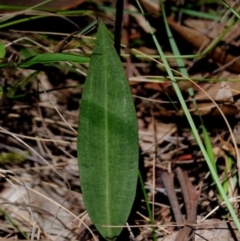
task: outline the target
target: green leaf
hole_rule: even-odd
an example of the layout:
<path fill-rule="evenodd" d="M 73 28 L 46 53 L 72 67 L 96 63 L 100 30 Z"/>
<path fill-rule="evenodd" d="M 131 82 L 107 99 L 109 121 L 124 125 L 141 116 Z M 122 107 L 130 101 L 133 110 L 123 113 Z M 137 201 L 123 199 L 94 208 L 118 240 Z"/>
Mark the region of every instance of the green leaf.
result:
<path fill-rule="evenodd" d="M 103 237 L 108 240 L 115 240 L 123 228 L 116 228 L 106 227 L 106 225 L 125 225 L 127 220 L 135 197 L 138 172 L 138 158 L 139 152 L 137 119 L 130 89 L 125 73 L 120 60 L 112 44 L 112 41 L 104 24 L 100 23 L 95 46 L 90 63 L 87 77 L 82 97 L 79 120 L 78 141 L 78 154 L 81 188 L 82 188 L 84 204 L 92 221 Z"/>
<path fill-rule="evenodd" d="M 47 53 L 43 54 L 39 54 L 35 56 L 32 56 L 26 59 L 18 65 L 21 68 L 29 68 L 32 66 L 39 64 L 48 64 L 54 62 L 67 61 L 79 63 L 88 63 L 90 59 L 89 57 L 81 56 L 72 54 L 62 53 Z"/>

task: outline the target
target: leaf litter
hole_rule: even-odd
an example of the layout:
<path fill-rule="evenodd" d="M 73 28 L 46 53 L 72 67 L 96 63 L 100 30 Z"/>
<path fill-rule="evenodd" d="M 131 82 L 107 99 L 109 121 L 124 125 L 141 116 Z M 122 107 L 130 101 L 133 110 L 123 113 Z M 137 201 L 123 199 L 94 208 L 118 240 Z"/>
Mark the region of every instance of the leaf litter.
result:
<path fill-rule="evenodd" d="M 11 156 L 16 162 L 1 162 L 1 221 L 0 237 L 11 240 L 23 239 L 25 233 L 29 238 L 56 240 L 98 240 L 99 235 L 86 214 L 80 190 L 76 154 L 76 136 L 79 102 L 85 77 L 77 74 L 69 67 L 63 72 L 56 72 L 49 70 L 34 75 L 30 78 L 33 71 L 25 70 L 2 70 L 1 87 L 8 86 L 8 92 L 2 91 L 1 108 L 1 152 L 9 155 L 23 153 L 27 156 Z M 182 240 L 190 233 L 195 240 L 239 240 L 239 235 L 224 206 L 209 173 L 207 166 L 185 119 L 182 114 L 180 106 L 169 81 L 165 75 L 164 68 L 146 59 L 131 56 L 127 62 L 126 71 L 130 80 L 134 77 L 142 77 L 143 81 L 130 81 L 138 117 L 141 153 L 140 167 L 145 181 L 145 185 L 154 215 L 156 227 L 157 240 L 179 240 L 179 235 L 187 235 Z M 235 30 L 237 23 L 219 45 L 208 55 L 195 60 L 189 59 L 185 60 L 192 78 L 215 100 L 226 116 L 235 134 L 235 138 L 239 141 L 239 81 L 239 60 L 233 55 L 232 44 L 238 46 L 239 33 Z M 227 189 L 237 213 L 238 201 L 237 167 L 233 145 L 227 128 L 218 111 L 201 90 L 190 82 L 180 81 L 179 84 L 196 122 L 201 123 L 186 91 L 189 86 L 193 86 L 198 104 L 212 143 L 220 180 L 230 180 Z M 168 20 L 184 53 L 189 50 L 188 54 L 204 51 L 201 44 L 213 41 L 224 28 L 223 23 L 199 19 L 197 25 L 190 16 L 184 16 L 184 21 Z M 131 45 L 147 54 L 155 54 L 155 48 L 149 38 L 147 27 L 143 16 L 131 14 L 124 38 Z M 152 233 L 143 197 L 139 195 L 139 201 L 134 210 L 133 221 L 128 221 L 133 234 L 129 240 L 152 240 Z M 154 14 L 151 23 L 164 48 L 166 55 L 171 54 L 161 29 L 156 24 L 159 11 L 154 1 L 141 1 L 149 12 Z M 73 53 L 85 53 L 90 51 L 93 44 L 83 39 L 84 43 L 77 50 L 71 47 L 76 45 L 76 39 L 72 39 L 65 48 Z M 6 49 L 9 60 L 21 56 L 20 47 L 30 43 L 25 40 Z M 4 43 L 15 40 L 26 34 L 20 31 L 11 33 L 11 40 L 8 34 L 0 34 L 1 41 Z M 113 26 L 113 15 L 102 8 L 99 14 L 109 24 L 111 30 Z M 45 44 L 41 33 L 27 33 L 29 37 L 41 44 Z M 178 171 L 183 175 L 188 191 L 183 191 Z M 127 8 L 135 13 L 137 6 L 134 1 L 129 1 Z M 154 76 L 164 80 L 159 83 L 154 83 L 146 76 Z M 233 159 L 229 173 L 225 172 L 228 158 Z M 87 65 L 75 65 L 84 74 L 87 70 Z M 189 205 L 183 195 L 190 195 L 194 200 Z M 5 217 L 4 212 L 15 222 L 15 226 Z M 215 31 L 208 32 L 203 30 L 215 26 Z M 217 79 L 217 82 L 202 81 L 205 79 Z M 176 69 L 176 62 L 171 60 L 172 67 Z M 49 45 L 44 48 L 51 50 L 54 46 Z M 170 201 L 170 193 L 176 197 Z M 176 6 L 175 1 L 171 1 L 172 7 Z M 190 41 L 189 36 L 193 35 L 195 39 Z M 31 48 L 40 48 L 32 43 Z M 167 176 L 172 175 L 172 182 Z M 176 214 L 184 220 L 176 218 Z M 229 61 L 235 62 L 228 66 Z M 90 15 L 88 21 L 93 20 Z M 90 9 L 97 6 L 89 6 Z M 196 35 L 200 43 L 196 39 Z"/>

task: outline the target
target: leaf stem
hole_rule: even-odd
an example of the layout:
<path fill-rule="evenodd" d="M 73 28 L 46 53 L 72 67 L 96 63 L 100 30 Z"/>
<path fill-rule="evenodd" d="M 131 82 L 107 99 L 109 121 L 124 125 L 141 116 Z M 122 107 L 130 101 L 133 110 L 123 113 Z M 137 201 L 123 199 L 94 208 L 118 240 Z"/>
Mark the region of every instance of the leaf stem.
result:
<path fill-rule="evenodd" d="M 115 29 L 114 42 L 114 46 L 119 56 L 120 54 L 121 38 L 122 25 L 123 13 L 124 4 L 124 0 L 117 0 L 116 6 L 116 10 L 115 25 Z"/>

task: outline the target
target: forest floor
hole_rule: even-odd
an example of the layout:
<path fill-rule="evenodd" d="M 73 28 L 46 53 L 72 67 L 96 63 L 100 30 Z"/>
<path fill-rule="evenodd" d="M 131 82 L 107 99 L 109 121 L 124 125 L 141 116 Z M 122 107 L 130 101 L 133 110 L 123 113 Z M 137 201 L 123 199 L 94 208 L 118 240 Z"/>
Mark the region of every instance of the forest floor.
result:
<path fill-rule="evenodd" d="M 192 240 L 240 240 L 240 235 L 214 182 L 207 163 L 194 136 L 166 70 L 160 59 L 146 19 L 148 20 L 165 56 L 172 56 L 173 52 L 169 40 L 174 39 L 181 54 L 189 57 L 182 59 L 185 66 L 179 67 L 176 58 L 167 58 L 170 67 L 177 71 L 184 67 L 188 76 L 183 76 L 180 72 L 174 72 L 179 87 L 201 137 L 204 142 L 202 125 L 207 129 L 218 176 L 231 203 L 235 212 L 239 217 L 238 193 L 239 189 L 238 170 L 240 163 L 238 156 L 240 140 L 239 122 L 240 96 L 240 29 L 239 22 L 230 10 L 219 1 L 168 1 L 164 4 L 167 17 L 165 22 L 158 1 L 139 1 L 147 14 L 141 14 L 136 1 L 128 0 L 125 4 L 122 39 L 122 60 L 131 88 L 138 118 L 140 147 L 140 168 L 144 181 L 155 224 L 151 225 L 144 198 L 140 187 L 128 224 L 119 240 L 157 241 L 189 240 L 190 232 Z M 63 64 L 60 69 L 53 66 L 35 66 L 34 70 L 9 67 L 1 68 L 0 81 L 1 88 L 0 111 L 0 157 L 1 169 L 0 220 L 0 240 L 21 240 L 25 239 L 56 240 L 99 240 L 99 235 L 88 216 L 83 203 L 79 179 L 77 156 L 77 136 L 79 105 L 88 65 L 71 65 Z M 96 25 L 79 34 L 85 28 L 95 21 L 101 19 L 113 34 L 115 17 L 115 6 L 112 1 L 97 0 L 93 1 L 78 0 L 71 7 L 63 1 L 53 8 L 70 9 L 79 11 L 71 14 L 67 11 L 50 13 L 44 9 L 16 12 L 0 8 L 0 40 L 7 50 L 4 64 L 22 60 L 27 56 L 40 53 L 67 52 L 90 55 L 94 42 L 93 38 L 96 33 Z M 238 12 L 240 7 L 238 1 L 231 0 L 227 3 Z M 164 24 L 169 26 L 174 37 L 169 37 Z M 5 4 L 18 4 L 13 0 L 7 0 Z M 193 90 L 194 96 L 189 94 L 189 90 Z M 45 17 L 32 19 L 41 15 Z"/>

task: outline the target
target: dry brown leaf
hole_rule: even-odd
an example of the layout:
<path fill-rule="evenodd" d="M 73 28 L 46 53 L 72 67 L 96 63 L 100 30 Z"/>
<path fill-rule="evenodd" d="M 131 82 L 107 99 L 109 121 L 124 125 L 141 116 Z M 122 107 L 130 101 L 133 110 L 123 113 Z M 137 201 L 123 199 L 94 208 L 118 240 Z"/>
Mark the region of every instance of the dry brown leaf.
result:
<path fill-rule="evenodd" d="M 233 99 L 233 96 L 228 83 L 226 81 L 222 81 L 221 83 L 221 87 L 218 91 L 215 97 L 215 101 L 231 102 L 235 101 Z"/>
<path fill-rule="evenodd" d="M 237 94 L 236 92 L 232 92 L 232 90 L 236 88 L 236 89 L 240 88 L 240 83 L 236 82 L 231 82 L 221 81 L 223 82 L 218 82 L 213 84 L 209 83 L 200 84 L 201 88 L 203 88 L 207 93 L 210 97 L 216 101 L 229 102 L 233 102 L 233 96 Z M 199 101 L 204 101 L 204 100 L 208 101 L 210 100 L 208 96 L 202 91 L 197 90 L 196 94 L 195 95 L 195 99 Z"/>
<path fill-rule="evenodd" d="M 146 21 L 145 17 L 143 15 L 137 14 L 131 14 L 132 17 L 135 18 L 135 19 L 138 24 L 145 32 L 150 34 L 151 32 Z M 128 6 L 129 11 L 138 12 L 138 9 L 134 6 L 130 4 Z M 153 27 L 152 30 L 154 32 L 156 31 Z"/>
<path fill-rule="evenodd" d="M 141 52 L 146 55 L 154 55 L 158 54 L 157 50 L 155 49 L 149 48 L 145 46 L 141 46 L 138 48 L 134 48 L 137 50 L 140 52 Z"/>
<path fill-rule="evenodd" d="M 215 38 L 215 37 L 220 35 L 223 31 L 225 29 L 225 25 L 222 23 L 217 23 L 210 20 L 196 19 L 188 19 L 184 21 L 184 24 L 188 27 L 197 31 L 205 35 L 206 33 L 209 38 Z"/>
<path fill-rule="evenodd" d="M 206 220 L 200 224 L 195 227 L 195 225 L 194 224 L 195 232 L 195 241 L 201 241 L 205 240 L 210 241 L 231 241 L 240 240 L 240 234 L 236 228 L 233 222 L 229 223 L 232 229 L 231 230 L 226 222 L 215 219 L 208 219 L 210 220 Z M 176 236 L 177 236 L 178 232 L 177 231 L 161 239 L 158 239 L 158 241 L 174 241 Z"/>
<path fill-rule="evenodd" d="M 159 1 L 157 0 L 151 0 L 153 1 L 145 0 L 140 0 L 141 5 L 144 6 L 144 7 L 149 13 L 158 14 L 160 11 Z"/>
<path fill-rule="evenodd" d="M 149 82 L 145 84 L 144 87 L 146 89 L 148 89 L 158 91 L 162 91 L 163 88 L 162 87 L 160 83 L 153 83 Z"/>
<path fill-rule="evenodd" d="M 214 22 L 210 20 L 196 19 L 188 19 L 184 21 L 184 23 L 185 25 L 200 32 L 204 34 L 207 34 L 208 37 L 213 39 L 220 35 L 225 29 L 225 24 L 220 22 Z M 224 36 L 223 40 L 227 43 L 231 43 L 231 45 L 239 46 L 239 40 L 238 42 L 236 41 L 240 35 L 239 26 L 237 23 L 236 25 L 232 26 L 228 33 Z"/>
<path fill-rule="evenodd" d="M 220 116 L 221 114 L 219 111 L 220 108 L 224 115 L 229 116 L 235 116 L 237 115 L 239 111 L 238 111 L 237 107 L 231 104 L 225 104 L 219 105 L 219 109 L 216 106 L 215 104 L 208 102 L 204 102 L 206 103 L 198 103 L 198 110 L 195 110 L 194 104 L 191 103 L 190 106 L 190 112 L 195 115 L 199 115 L 199 112 L 202 116 L 203 115 Z"/>
<path fill-rule="evenodd" d="M 189 43 L 198 49 L 202 47 L 203 43 L 207 46 L 209 45 L 211 41 L 208 37 L 201 33 L 197 31 L 184 26 L 180 25 L 170 18 L 168 18 L 168 23 L 171 28 L 181 36 Z M 223 65 L 231 63 L 230 65 L 226 66 L 226 69 L 233 72 L 240 73 L 240 59 L 233 56 L 229 54 L 220 47 L 215 47 L 212 51 L 208 53 L 208 57 L 209 56 L 215 61 Z"/>
<path fill-rule="evenodd" d="M 217 101 L 225 101 L 232 102 L 233 100 L 232 98 L 235 96 L 240 94 L 239 89 L 240 91 L 240 82 L 235 81 L 235 82 L 230 81 L 224 82 L 226 84 L 222 84 L 222 82 L 218 82 L 213 84 L 211 83 L 205 83 L 203 84 L 199 83 L 200 87 L 204 89 L 210 97 Z M 205 101 L 203 100 L 209 101 L 209 97 L 202 91 L 201 91 L 196 87 L 194 85 L 195 95 L 195 99 L 198 100 Z M 222 92 L 219 96 L 219 91 Z M 222 100 L 220 97 L 222 93 Z M 223 95 L 225 95 L 225 98 L 223 98 Z"/>
<path fill-rule="evenodd" d="M 166 124 L 159 122 L 157 122 L 155 123 L 156 127 L 156 132 L 154 132 L 153 126 L 153 122 L 150 122 L 148 128 L 148 130 L 140 132 L 140 145 L 143 151 L 146 151 L 154 147 L 154 138 L 156 137 L 158 142 L 158 143 L 162 143 L 163 141 L 174 133 L 176 132 L 176 125 L 174 124 Z"/>

